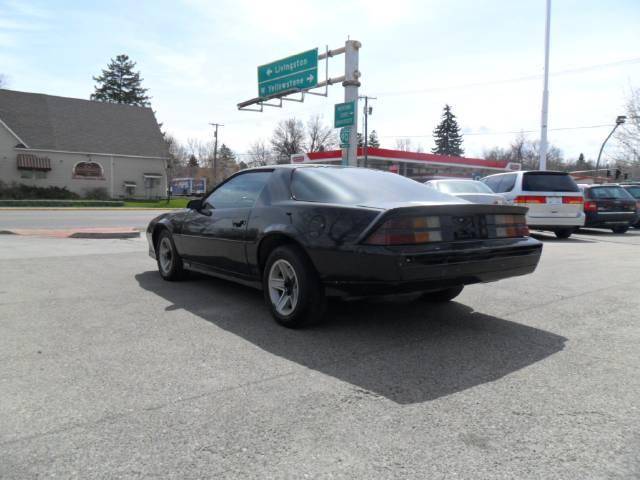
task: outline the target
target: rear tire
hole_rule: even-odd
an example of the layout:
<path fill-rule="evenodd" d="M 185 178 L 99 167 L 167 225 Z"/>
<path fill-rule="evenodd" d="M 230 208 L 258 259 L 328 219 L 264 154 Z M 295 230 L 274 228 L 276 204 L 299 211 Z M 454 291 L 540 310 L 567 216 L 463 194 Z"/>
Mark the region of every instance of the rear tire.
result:
<path fill-rule="evenodd" d="M 567 229 L 563 229 L 555 230 L 554 232 L 557 238 L 560 239 L 567 239 L 571 236 L 574 231 L 572 228 L 565 228 Z"/>
<path fill-rule="evenodd" d="M 629 226 L 618 226 L 616 227 L 612 227 L 613 234 L 614 233 L 619 234 L 623 234 L 627 232 L 629 228 Z"/>
<path fill-rule="evenodd" d="M 156 245 L 156 257 L 159 272 L 163 279 L 169 281 L 175 281 L 183 279 L 186 273 L 184 269 L 182 259 L 178 253 L 171 235 L 167 230 L 163 230 L 158 237 Z"/>
<path fill-rule="evenodd" d="M 464 286 L 460 286 L 452 287 L 450 288 L 422 294 L 421 298 L 430 302 L 446 302 L 450 301 L 459 295 L 463 290 Z"/>
<path fill-rule="evenodd" d="M 268 258 L 263 273 L 263 283 L 264 297 L 274 319 L 280 324 L 288 328 L 300 328 L 317 323 L 323 319 L 326 309 L 326 299 L 323 286 L 315 269 L 300 247 L 293 245 L 284 245 L 273 249 Z"/>

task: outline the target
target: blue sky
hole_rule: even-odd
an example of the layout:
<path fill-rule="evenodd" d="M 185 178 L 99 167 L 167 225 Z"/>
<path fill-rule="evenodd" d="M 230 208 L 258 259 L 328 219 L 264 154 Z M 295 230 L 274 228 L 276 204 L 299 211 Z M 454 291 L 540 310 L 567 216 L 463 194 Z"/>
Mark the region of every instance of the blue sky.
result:
<path fill-rule="evenodd" d="M 165 129 L 179 138 L 212 138 L 208 122 L 223 123 L 220 139 L 241 154 L 257 138 L 267 139 L 278 120 L 293 116 L 305 120 L 316 112 L 332 123 L 333 104 L 342 101 L 343 87 L 333 85 L 328 98 L 307 96 L 304 104 L 287 103 L 284 108 L 258 113 L 238 112 L 235 104 L 257 95 L 256 66 L 306 49 L 342 46 L 348 36 L 363 42 L 360 57 L 361 93 L 377 96 L 369 127 L 378 130 L 383 146 L 394 148 L 397 137 L 408 136 L 427 151 L 433 145 L 431 134 L 445 103 L 451 104 L 465 133 L 466 154 L 479 157 L 486 148 L 506 145 L 516 136 L 512 132 L 533 130 L 529 138 L 537 138 L 540 120 L 545 0 L 434 0 L 250 1 L 113 1 L 109 2 L 0 0 L 0 73 L 7 75 L 10 89 L 84 98 L 93 93 L 93 78 L 116 54 L 125 53 L 135 60 L 152 97 L 152 105 Z M 581 152 L 594 159 L 609 127 L 570 129 L 566 128 L 611 124 L 623 110 L 630 87 L 640 87 L 640 3 L 636 0 L 553 0 L 552 15 L 549 139 L 571 158 Z M 340 75 L 344 57 L 336 57 L 329 66 L 333 75 Z"/>

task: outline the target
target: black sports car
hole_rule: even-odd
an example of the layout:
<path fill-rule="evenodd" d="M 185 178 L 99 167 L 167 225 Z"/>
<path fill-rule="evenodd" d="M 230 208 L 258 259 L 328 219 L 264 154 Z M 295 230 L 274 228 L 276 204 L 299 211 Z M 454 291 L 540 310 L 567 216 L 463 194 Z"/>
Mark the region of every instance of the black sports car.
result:
<path fill-rule="evenodd" d="M 542 243 L 528 237 L 524 207 L 475 204 L 438 192 L 408 178 L 379 170 L 318 165 L 284 165 L 244 170 L 232 176 L 202 199 L 190 201 L 187 209 L 161 215 L 150 222 L 147 231 L 150 256 L 157 260 L 160 275 L 167 280 L 177 280 L 189 269 L 263 289 L 266 301 L 276 321 L 288 327 L 300 327 L 323 317 L 326 296 L 346 296 L 357 297 L 416 292 L 433 301 L 447 301 L 458 295 L 466 284 L 492 281 L 533 272 L 541 254 Z"/>

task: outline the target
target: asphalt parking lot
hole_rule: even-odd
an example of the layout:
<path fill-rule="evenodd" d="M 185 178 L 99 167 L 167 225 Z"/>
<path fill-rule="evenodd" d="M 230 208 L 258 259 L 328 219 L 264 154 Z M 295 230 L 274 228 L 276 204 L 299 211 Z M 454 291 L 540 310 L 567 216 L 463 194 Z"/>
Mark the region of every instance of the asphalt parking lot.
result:
<path fill-rule="evenodd" d="M 273 323 L 258 291 L 198 275 L 180 284 L 161 281 L 143 239 L 95 240 L 0 236 L 0 479 L 49 478 L 236 478 L 597 479 L 640 478 L 640 229 L 621 235 L 593 230 L 562 241 L 543 234 L 544 250 L 538 270 L 532 275 L 469 288 L 447 306 L 401 300 L 331 305 L 328 322 L 308 330 L 289 331 Z"/>

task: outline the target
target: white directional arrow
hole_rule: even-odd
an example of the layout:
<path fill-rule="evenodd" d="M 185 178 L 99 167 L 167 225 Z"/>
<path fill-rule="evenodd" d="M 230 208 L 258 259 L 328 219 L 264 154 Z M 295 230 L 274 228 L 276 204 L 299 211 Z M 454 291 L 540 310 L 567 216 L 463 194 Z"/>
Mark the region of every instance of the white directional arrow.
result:
<path fill-rule="evenodd" d="M 307 78 L 308 81 L 311 82 L 315 79 L 314 78 L 313 74 L 309 74 L 309 76 Z"/>

